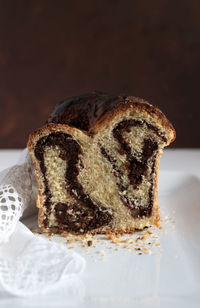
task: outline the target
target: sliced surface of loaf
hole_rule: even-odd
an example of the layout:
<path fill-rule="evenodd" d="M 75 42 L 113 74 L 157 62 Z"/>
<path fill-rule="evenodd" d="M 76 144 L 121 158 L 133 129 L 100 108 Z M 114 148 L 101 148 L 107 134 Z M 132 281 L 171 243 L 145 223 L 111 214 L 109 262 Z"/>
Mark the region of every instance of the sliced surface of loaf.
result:
<path fill-rule="evenodd" d="M 39 210 L 38 219 L 39 225 L 44 232 L 60 233 L 65 236 L 69 233 L 81 234 L 85 233 L 130 232 L 153 225 L 159 225 L 159 215 L 157 199 L 159 161 L 163 148 L 171 143 L 175 138 L 175 131 L 173 127 L 161 111 L 143 100 L 132 96 L 112 96 L 98 92 L 94 92 L 78 97 L 71 98 L 58 104 L 49 119 L 47 124 L 30 135 L 28 143 L 28 148 L 33 160 L 38 187 L 37 206 Z"/>

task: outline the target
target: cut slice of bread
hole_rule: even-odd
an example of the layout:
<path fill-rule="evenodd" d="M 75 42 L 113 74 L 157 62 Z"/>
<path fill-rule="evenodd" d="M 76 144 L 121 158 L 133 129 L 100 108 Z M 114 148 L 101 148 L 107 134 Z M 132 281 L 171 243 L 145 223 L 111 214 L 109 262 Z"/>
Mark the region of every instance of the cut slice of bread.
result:
<path fill-rule="evenodd" d="M 69 232 L 78 234 L 83 233 L 104 233 L 108 231 L 121 233 L 130 232 L 153 225 L 159 225 L 159 216 L 157 198 L 159 160 L 164 147 L 170 144 L 175 138 L 175 130 L 160 110 L 140 99 L 133 97 L 117 97 L 95 92 L 78 98 L 73 98 L 59 104 L 47 124 L 30 135 L 28 146 L 29 151 L 33 159 L 36 177 L 38 183 L 39 193 L 37 199 L 37 205 L 39 209 L 39 225 L 44 232 L 58 233 L 65 235 Z"/>

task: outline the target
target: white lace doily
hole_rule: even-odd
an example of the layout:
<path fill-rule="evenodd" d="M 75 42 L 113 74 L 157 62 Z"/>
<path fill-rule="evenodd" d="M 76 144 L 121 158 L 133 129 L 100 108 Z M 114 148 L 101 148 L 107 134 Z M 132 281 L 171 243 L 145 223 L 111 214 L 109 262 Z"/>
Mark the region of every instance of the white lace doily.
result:
<path fill-rule="evenodd" d="M 23 210 L 23 206 L 22 199 L 18 194 L 16 190 L 10 185 L 1 185 L 0 188 L 0 242 L 6 242 L 11 234 L 12 234 L 20 217 L 21 217 Z"/>
<path fill-rule="evenodd" d="M 8 241 L 9 237 L 13 232 L 16 226 L 17 222 L 22 215 L 26 209 L 25 215 L 29 215 L 35 211 L 35 200 L 37 189 L 36 183 L 33 170 L 32 162 L 27 150 L 26 148 L 22 154 L 20 160 L 18 164 L 1 172 L 0 173 L 0 243 Z"/>

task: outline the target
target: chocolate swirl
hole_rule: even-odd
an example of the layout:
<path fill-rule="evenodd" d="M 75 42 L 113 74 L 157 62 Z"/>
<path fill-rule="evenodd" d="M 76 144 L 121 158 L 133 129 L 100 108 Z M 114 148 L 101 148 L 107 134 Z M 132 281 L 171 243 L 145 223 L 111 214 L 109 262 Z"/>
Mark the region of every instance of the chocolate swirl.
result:
<path fill-rule="evenodd" d="M 60 149 L 60 158 L 67 162 L 67 166 L 65 176 L 66 186 L 71 196 L 76 200 L 76 204 L 57 203 L 55 206 L 55 213 L 58 223 L 62 225 L 58 228 L 68 231 L 79 232 L 84 233 L 90 230 L 98 228 L 107 225 L 111 222 L 112 218 L 111 214 L 101 205 L 94 204 L 89 195 L 84 192 L 83 186 L 79 183 L 78 178 L 79 171 L 78 164 L 80 159 L 81 149 L 79 144 L 68 134 L 60 132 L 56 132 L 44 137 L 40 138 L 35 148 L 35 156 L 40 162 L 40 167 L 43 174 L 46 198 L 45 203 L 47 214 L 44 220 L 45 225 L 48 226 L 48 215 L 51 210 L 51 193 L 48 186 L 48 180 L 46 176 L 46 169 L 44 159 L 44 150 L 46 146 L 58 146 Z"/>

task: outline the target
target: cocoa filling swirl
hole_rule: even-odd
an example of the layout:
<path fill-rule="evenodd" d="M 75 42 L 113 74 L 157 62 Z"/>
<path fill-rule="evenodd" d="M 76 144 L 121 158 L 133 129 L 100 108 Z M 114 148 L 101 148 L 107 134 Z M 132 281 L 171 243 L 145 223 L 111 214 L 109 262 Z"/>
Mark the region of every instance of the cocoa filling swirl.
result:
<path fill-rule="evenodd" d="M 107 152 L 105 148 L 100 145 L 99 144 L 102 155 L 111 163 L 113 169 L 113 173 L 117 179 L 117 184 L 119 191 L 120 198 L 125 206 L 129 208 L 133 217 L 136 218 L 147 216 L 150 216 L 152 211 L 153 205 L 153 176 L 155 169 L 156 153 L 157 155 L 158 145 L 156 141 L 149 139 L 144 139 L 142 151 L 140 160 L 137 159 L 132 153 L 130 145 L 128 144 L 123 136 L 123 132 L 125 131 L 129 132 L 130 128 L 134 126 L 142 127 L 144 125 L 151 130 L 165 142 L 166 142 L 165 136 L 161 135 L 156 127 L 144 121 L 131 119 L 132 120 L 126 120 L 119 122 L 113 130 L 113 136 L 117 141 L 120 145 L 120 151 L 119 151 L 121 155 L 125 154 L 127 159 L 126 166 L 127 172 L 130 183 L 134 189 L 138 188 L 147 172 L 148 164 L 149 159 L 152 159 L 152 168 L 150 176 L 151 186 L 149 190 L 149 200 L 147 204 L 142 206 L 137 206 L 138 202 L 138 198 L 134 197 L 130 199 L 127 194 L 124 194 L 127 188 L 123 183 L 122 178 L 122 171 L 117 167 L 116 160 Z"/>
<path fill-rule="evenodd" d="M 58 228 L 67 231 L 79 232 L 84 233 L 90 230 L 102 227 L 109 224 L 112 219 L 112 215 L 100 204 L 95 204 L 91 199 L 89 195 L 85 193 L 82 185 L 78 181 L 79 168 L 78 164 L 80 160 L 81 149 L 79 144 L 68 134 L 60 132 L 54 132 L 47 136 L 40 138 L 35 148 L 35 156 L 40 162 L 40 167 L 43 174 L 45 190 L 44 192 L 46 196 L 45 204 L 46 208 L 46 218 L 43 220 L 46 227 L 49 225 L 48 216 L 51 210 L 51 193 L 48 186 L 48 180 L 46 176 L 46 167 L 44 161 L 44 150 L 46 146 L 58 146 L 60 149 L 60 153 L 59 157 L 67 162 L 67 166 L 65 175 L 66 183 L 66 188 L 72 197 L 76 200 L 76 204 L 57 203 L 55 206 L 55 215 L 60 226 Z"/>

